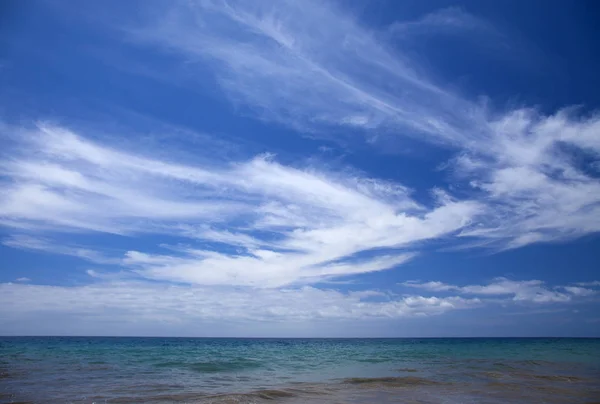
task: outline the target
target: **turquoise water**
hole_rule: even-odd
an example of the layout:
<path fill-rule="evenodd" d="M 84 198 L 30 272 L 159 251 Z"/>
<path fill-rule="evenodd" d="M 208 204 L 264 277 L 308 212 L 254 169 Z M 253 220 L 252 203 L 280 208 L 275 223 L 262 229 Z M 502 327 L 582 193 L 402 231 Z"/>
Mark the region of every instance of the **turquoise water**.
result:
<path fill-rule="evenodd" d="M 54 337 L 0 337 L 0 402 L 62 403 L 147 402 L 252 403 L 267 402 L 372 403 L 508 403 L 585 403 L 600 402 L 600 339 L 241 339 Z"/>

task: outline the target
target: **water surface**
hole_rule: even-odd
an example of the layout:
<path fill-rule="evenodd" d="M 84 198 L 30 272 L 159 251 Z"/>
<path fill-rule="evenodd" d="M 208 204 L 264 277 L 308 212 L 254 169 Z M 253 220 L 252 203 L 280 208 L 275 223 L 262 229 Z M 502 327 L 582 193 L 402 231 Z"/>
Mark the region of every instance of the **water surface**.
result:
<path fill-rule="evenodd" d="M 51 337 L 0 337 L 0 402 L 59 403 L 132 403 L 136 402 L 239 403 L 422 403 L 600 403 L 600 339 L 243 339 L 153 338 Z"/>

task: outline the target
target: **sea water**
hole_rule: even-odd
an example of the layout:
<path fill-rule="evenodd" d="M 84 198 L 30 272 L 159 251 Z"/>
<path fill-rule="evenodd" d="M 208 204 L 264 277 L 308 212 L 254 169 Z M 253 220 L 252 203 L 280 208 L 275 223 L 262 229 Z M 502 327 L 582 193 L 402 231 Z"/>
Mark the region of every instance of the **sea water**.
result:
<path fill-rule="evenodd" d="M 194 338 L 48 337 L 0 337 L 0 402 L 55 403 L 159 403 L 177 402 L 198 403 L 459 403 L 600 403 L 600 339 L 525 338 L 371 339 L 262 339 Z"/>

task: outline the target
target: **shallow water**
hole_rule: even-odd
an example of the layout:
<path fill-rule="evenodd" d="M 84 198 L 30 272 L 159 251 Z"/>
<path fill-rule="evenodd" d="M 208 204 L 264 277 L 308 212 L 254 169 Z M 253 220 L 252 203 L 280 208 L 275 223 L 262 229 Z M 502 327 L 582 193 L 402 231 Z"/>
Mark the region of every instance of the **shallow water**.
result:
<path fill-rule="evenodd" d="M 600 339 L 227 339 L 149 338 L 0 337 L 0 402 L 65 403 L 130 403 L 134 402 L 243 403 L 422 403 L 600 403 Z"/>

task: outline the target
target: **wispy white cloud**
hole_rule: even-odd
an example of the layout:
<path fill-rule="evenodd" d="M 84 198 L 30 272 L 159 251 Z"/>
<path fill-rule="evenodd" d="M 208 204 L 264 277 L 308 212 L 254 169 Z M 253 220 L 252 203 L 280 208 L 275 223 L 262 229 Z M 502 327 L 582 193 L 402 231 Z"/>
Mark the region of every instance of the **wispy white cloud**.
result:
<path fill-rule="evenodd" d="M 415 256 L 415 243 L 456 234 L 499 248 L 513 248 L 537 242 L 567 239 L 600 230 L 600 186 L 595 175 L 580 166 L 575 157 L 583 153 L 596 161 L 600 150 L 600 119 L 595 115 L 582 117 L 566 110 L 547 116 L 527 108 L 503 113 L 491 111 L 437 84 L 412 61 L 387 45 L 375 31 L 370 30 L 332 4 L 317 2 L 189 2 L 159 5 L 167 8 L 158 19 L 128 30 L 137 41 L 174 50 L 187 59 L 205 62 L 214 67 L 224 89 L 233 97 L 260 110 L 262 116 L 311 130 L 326 126 L 358 127 L 412 137 L 454 148 L 459 154 L 448 166 L 461 184 L 470 187 L 471 199 L 455 199 L 438 191 L 436 206 L 421 206 L 411 198 L 409 189 L 397 184 L 342 172 L 332 173 L 313 167 L 286 167 L 267 156 L 229 163 L 181 164 L 101 145 L 64 128 L 46 124 L 18 133 L 27 146 L 2 162 L 3 188 L 0 192 L 0 224 L 24 231 L 99 232 L 124 235 L 152 233 L 188 238 L 188 247 L 163 253 L 155 251 L 125 251 L 114 261 L 85 246 L 52 245 L 48 239 L 27 239 L 22 235 L 4 240 L 7 245 L 76 256 L 100 263 L 118 263 L 144 277 L 190 283 L 277 286 L 382 270 L 401 264 Z M 427 17 L 430 22 L 453 24 L 465 16 L 448 9 Z M 380 249 L 378 256 L 364 259 L 361 253 Z M 206 246 L 207 242 L 229 247 L 226 253 L 221 247 Z"/>
<path fill-rule="evenodd" d="M 421 289 L 434 292 L 446 291 L 463 295 L 492 296 L 511 296 L 511 300 L 518 302 L 551 303 L 552 302 L 568 302 L 575 298 L 590 296 L 598 293 L 598 290 L 572 286 L 561 286 L 553 288 L 546 286 L 544 282 L 539 280 L 515 281 L 500 277 L 485 285 L 475 285 L 459 286 L 436 281 L 426 282 L 410 281 L 402 283 L 403 286 Z"/>
<path fill-rule="evenodd" d="M 298 282 L 313 282 L 340 276 L 384 270 L 404 263 L 416 254 L 410 250 L 414 243 L 447 235 L 469 225 L 482 208 L 477 202 L 457 201 L 440 191 L 436 191 L 437 205 L 425 208 L 411 199 L 409 190 L 397 184 L 361 177 L 352 173 L 319 171 L 316 167 L 294 168 L 281 165 L 268 156 L 224 165 L 195 166 L 171 163 L 99 145 L 63 128 L 42 125 L 21 137 L 27 146 L 0 165 L 5 180 L 0 199 L 1 220 L 5 226 L 59 232 L 96 232 L 127 235 L 150 233 L 187 238 L 191 246 L 170 248 L 166 254 L 124 250 L 119 258 L 107 257 L 91 248 L 55 243 L 48 239 L 23 235 L 12 236 L 3 242 L 9 246 L 76 256 L 96 263 L 119 264 L 149 278 L 206 285 L 247 285 L 273 287 Z M 369 257 L 359 254 L 375 249 L 382 251 Z M 216 247 L 196 246 L 201 242 L 217 243 Z"/>
<path fill-rule="evenodd" d="M 495 133 L 494 138 L 480 145 L 488 147 L 487 153 L 467 151 L 457 159 L 457 172 L 469 180 L 471 185 L 482 192 L 482 196 L 493 209 L 494 214 L 485 228 L 466 232 L 465 235 L 480 236 L 504 240 L 508 237 L 512 238 L 507 247 L 518 247 L 529 243 L 572 238 L 600 230 L 600 224 L 598 208 L 600 200 L 600 183 L 594 173 L 580 163 L 582 156 L 588 155 L 592 162 L 600 156 L 600 144 L 598 140 L 600 132 L 600 117 L 579 118 L 569 111 L 562 111 L 552 116 L 545 117 L 532 110 L 519 110 L 506 115 L 492 123 Z"/>
<path fill-rule="evenodd" d="M 118 264 L 121 260 L 109 257 L 101 254 L 97 251 L 90 249 L 71 246 L 55 242 L 45 239 L 21 234 L 10 236 L 2 241 L 3 245 L 15 248 L 44 252 L 53 254 L 68 255 L 84 259 L 99 264 Z"/>
<path fill-rule="evenodd" d="M 585 116 L 567 108 L 550 115 L 526 108 L 495 111 L 439 84 L 404 53 L 386 43 L 381 32 L 366 28 L 334 4 L 307 0 L 282 2 L 238 2 L 194 1 L 151 4 L 158 18 L 127 29 L 129 39 L 180 55 L 183 60 L 210 65 L 223 90 L 235 102 L 250 106 L 260 118 L 291 126 L 306 133 L 335 137 L 364 134 L 372 141 L 378 136 L 408 137 L 456 151 L 456 157 L 446 166 L 456 184 L 467 190 L 460 199 L 430 186 L 434 204 L 418 204 L 404 185 L 343 171 L 334 172 L 313 166 L 287 167 L 268 155 L 228 162 L 208 158 L 193 164 L 93 141 L 84 133 L 45 123 L 10 136 L 17 147 L 0 162 L 0 224 L 19 231 L 2 242 L 7 246 L 74 256 L 99 264 L 119 265 L 123 272 L 115 276 L 92 270 L 87 274 L 99 283 L 72 287 L 11 284 L 0 284 L 0 310 L 5 317 L 48 312 L 93 315 L 115 312 L 125 320 L 134 316 L 160 322 L 186 319 L 274 321 L 286 320 L 388 318 L 429 315 L 499 303 L 567 303 L 597 294 L 597 281 L 550 288 L 540 280 L 518 281 L 498 278 L 487 284 L 459 286 L 440 282 L 408 282 L 403 285 L 445 296 L 379 296 L 377 291 L 345 292 L 298 286 L 392 268 L 414 258 L 422 241 L 457 235 L 494 248 L 514 248 L 533 243 L 568 239 L 600 230 L 600 188 L 598 166 L 600 151 L 600 117 L 596 113 Z M 120 235 L 157 234 L 178 240 L 107 256 L 91 246 L 57 243 L 52 235 L 81 232 Z M 455 9 L 446 9 L 395 29 L 492 29 L 480 21 Z M 131 282 L 128 274 L 168 283 Z"/>
<path fill-rule="evenodd" d="M 566 286 L 562 288 L 567 292 L 575 296 L 590 296 L 598 293 L 598 290 L 573 286 Z"/>
<path fill-rule="evenodd" d="M 186 58 L 212 64 L 223 88 L 234 100 L 252 106 L 262 118 L 276 120 L 309 131 L 339 125 L 355 128 L 388 128 L 395 131 L 402 127 L 405 133 L 416 136 L 424 133 L 437 141 L 453 143 L 465 133 L 463 128 L 475 125 L 481 118 L 477 108 L 443 89 L 418 73 L 417 67 L 408 60 L 395 54 L 379 41 L 377 33 L 363 28 L 350 16 L 330 3 L 311 1 L 300 3 L 290 1 L 274 2 L 239 2 L 194 1 L 175 3 L 161 13 L 164 17 L 127 30 L 135 40 L 178 52 Z"/>
<path fill-rule="evenodd" d="M 476 33 L 480 35 L 487 35 L 488 41 L 490 36 L 500 37 L 500 34 L 493 25 L 481 18 L 469 13 L 463 9 L 458 7 L 450 7 L 436 10 L 435 10 L 418 19 L 409 21 L 398 21 L 389 26 L 389 30 L 401 38 L 405 35 L 414 40 L 413 36 L 417 35 L 438 34 L 471 34 Z"/>
<path fill-rule="evenodd" d="M 31 282 L 31 279 L 26 277 L 21 277 L 14 280 L 17 282 L 23 282 L 21 283 Z"/>
<path fill-rule="evenodd" d="M 600 281 L 591 281 L 587 282 L 578 282 L 574 284 L 580 286 L 589 287 L 600 286 Z"/>
<path fill-rule="evenodd" d="M 569 311 L 569 309 L 564 307 L 559 308 L 537 309 L 531 309 L 523 311 L 511 312 L 504 313 L 504 315 L 511 316 L 520 316 L 529 315 L 527 316 L 536 315 L 552 315 L 558 313 L 563 313 Z M 571 312 L 577 312 L 577 309 Z"/>
<path fill-rule="evenodd" d="M 466 229 L 461 235 L 480 239 L 475 243 L 499 249 L 514 248 L 533 243 L 569 239 L 600 230 L 600 187 L 596 165 L 600 154 L 600 119 L 598 113 L 584 116 L 571 109 L 564 109 L 552 114 L 543 114 L 530 107 L 495 111 L 438 83 L 397 47 L 387 44 L 380 32 L 363 26 L 358 19 L 329 2 L 240 2 L 192 1 L 168 6 L 157 18 L 127 31 L 139 43 L 173 51 L 184 58 L 212 66 L 225 92 L 236 101 L 254 108 L 262 118 L 289 124 L 306 132 L 325 129 L 332 136 L 343 136 L 331 127 L 362 128 L 366 136 L 406 136 L 455 149 L 458 155 L 446 168 L 456 174 L 456 181 L 470 189 L 480 203 L 487 205 L 487 216 L 477 228 Z M 488 24 L 458 9 L 451 8 L 434 12 L 413 23 L 413 27 L 492 29 Z M 592 161 L 583 168 L 579 157 L 584 155 Z"/>

